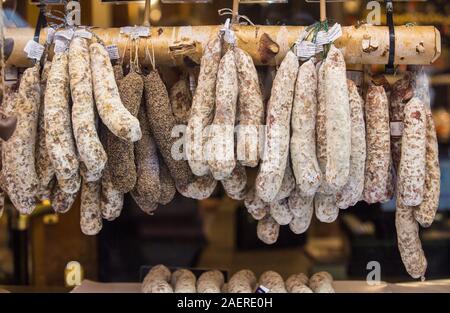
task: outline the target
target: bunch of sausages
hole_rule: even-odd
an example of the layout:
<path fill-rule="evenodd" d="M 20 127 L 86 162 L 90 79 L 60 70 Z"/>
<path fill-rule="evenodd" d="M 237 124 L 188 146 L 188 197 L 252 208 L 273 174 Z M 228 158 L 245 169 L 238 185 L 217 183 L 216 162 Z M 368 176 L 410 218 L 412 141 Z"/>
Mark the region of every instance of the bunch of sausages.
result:
<path fill-rule="evenodd" d="M 396 220 L 399 249 L 408 272 L 415 278 L 424 276 L 427 265 L 418 234 L 419 226 L 428 227 L 433 222 L 439 201 L 440 175 L 436 135 L 431 113 L 426 75 L 416 67 L 391 87 L 384 79 L 374 78 L 365 91 L 365 101 L 354 82 L 347 79 L 345 62 L 341 51 L 332 45 L 324 60 L 311 59 L 301 64 L 293 52 L 289 51 L 277 70 L 267 106 L 264 102 L 258 74 L 250 55 L 235 45 L 228 45 L 219 34 L 205 45 L 195 91 L 191 87 L 190 82 L 185 75 L 168 91 L 157 69 L 152 69 L 145 75 L 133 68 L 124 76 L 122 65 L 112 67 L 108 52 L 102 44 L 80 37 L 73 38 L 67 52 L 59 52 L 41 68 L 38 64 L 24 72 L 18 91 L 5 95 L 3 106 L 5 114 L 18 117 L 17 131 L 2 147 L 1 187 L 21 213 L 30 215 L 39 200 L 50 199 L 56 212 L 63 213 L 69 210 L 81 189 L 81 229 L 85 234 L 94 235 L 102 229 L 102 219 L 113 220 L 120 216 L 125 192 L 129 193 L 144 212 L 152 214 L 159 205 L 171 202 L 177 191 L 185 197 L 201 200 L 210 197 L 219 181 L 230 198 L 243 201 L 249 213 L 257 222 L 257 236 L 268 245 L 278 240 L 280 225 L 287 225 L 296 235 L 307 231 L 314 213 L 320 222 L 333 223 L 340 211 L 363 200 L 368 203 L 387 202 L 397 194 Z M 257 168 L 255 182 L 248 182 L 246 168 Z"/>
<path fill-rule="evenodd" d="M 258 280 L 253 272 L 247 269 L 240 270 L 232 275 L 228 282 L 225 282 L 225 278 L 222 272 L 217 270 L 213 270 L 204 272 L 197 278 L 190 270 L 184 269 L 178 269 L 172 273 L 165 265 L 155 265 L 149 272 L 144 279 L 142 286 L 142 293 L 252 293 L 256 292 L 258 288 L 264 288 L 264 291 L 270 293 L 334 293 L 333 280 L 332 276 L 326 272 L 319 272 L 313 275 L 309 279 L 304 273 L 292 274 L 285 282 L 281 275 L 274 271 L 267 271 L 261 274 Z"/>

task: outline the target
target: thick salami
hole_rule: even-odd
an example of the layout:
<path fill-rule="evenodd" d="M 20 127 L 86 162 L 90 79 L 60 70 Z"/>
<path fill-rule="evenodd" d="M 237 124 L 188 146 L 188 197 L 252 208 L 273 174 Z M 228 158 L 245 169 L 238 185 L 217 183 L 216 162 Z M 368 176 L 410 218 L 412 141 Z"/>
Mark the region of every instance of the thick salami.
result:
<path fill-rule="evenodd" d="M 45 90 L 49 71 L 51 67 L 51 62 L 46 60 L 41 75 L 41 104 L 39 110 L 38 125 L 36 146 L 35 159 L 35 164 L 40 186 L 39 196 L 41 200 L 49 199 L 52 191 L 51 183 L 55 176 L 55 172 L 47 151 L 45 135 L 45 119 L 44 115 L 45 105 Z"/>
<path fill-rule="evenodd" d="M 315 194 L 314 202 L 315 214 L 318 220 L 325 223 L 330 223 L 334 222 L 337 218 L 339 213 L 339 209 L 336 205 L 335 195 L 331 195 L 319 193 Z"/>
<path fill-rule="evenodd" d="M 402 138 L 401 158 L 398 175 L 398 196 L 404 205 L 409 206 L 415 206 L 420 205 L 423 199 L 425 178 L 426 158 L 426 118 L 425 107 L 422 101 L 418 98 L 414 96 L 406 105 L 404 109 L 404 128 Z"/>
<path fill-rule="evenodd" d="M 261 275 L 259 279 L 259 285 L 265 287 L 269 289 L 268 293 L 287 293 L 287 291 L 282 276 L 276 272 L 272 271 L 267 271 L 262 274 Z"/>
<path fill-rule="evenodd" d="M 211 271 L 205 272 L 201 274 L 197 281 L 197 292 L 200 293 L 220 293 L 222 287 L 224 283 L 224 278 L 223 274 L 219 271 L 218 270 L 215 270 Z"/>
<path fill-rule="evenodd" d="M 365 110 L 366 122 L 366 143 L 367 151 L 365 171 L 365 179 L 363 196 L 365 201 L 368 203 L 384 202 L 388 197 L 388 181 L 390 174 L 390 162 L 391 158 L 390 151 L 390 136 L 389 115 L 388 100 L 383 86 L 376 86 L 372 84 L 368 88 L 366 96 Z"/>
<path fill-rule="evenodd" d="M 396 225 L 398 246 L 402 260 L 408 273 L 414 278 L 422 278 L 423 280 L 427 267 L 427 261 L 423 251 L 421 242 L 419 236 L 419 227 L 417 222 L 414 218 L 414 212 L 412 208 L 405 206 L 397 197 L 396 216 L 395 223 Z"/>
<path fill-rule="evenodd" d="M 312 218 L 314 211 L 314 203 L 313 205 L 314 196 L 303 196 L 302 192 L 297 187 L 295 191 L 291 194 L 288 200 L 289 209 L 293 215 L 293 218 L 289 225 L 291 231 L 297 234 L 301 234 L 305 232 L 309 228 Z"/>
<path fill-rule="evenodd" d="M 51 162 L 52 162 L 58 182 L 79 175 L 79 163 L 73 135 L 72 128 L 69 99 L 70 91 L 69 86 L 68 53 L 56 53 L 53 59 L 52 66 L 49 73 L 45 96 L 45 122 L 46 144 Z M 73 193 L 79 190 L 67 189 L 63 183 L 59 183 L 60 188 L 67 193 Z"/>
<path fill-rule="evenodd" d="M 317 104 L 317 75 L 314 63 L 310 60 L 302 65 L 299 69 L 295 89 L 291 122 L 292 135 L 290 144 L 291 160 L 296 182 L 300 191 L 306 196 L 313 196 L 320 184 L 321 176 L 321 172 L 318 164 L 316 152 L 316 126 Z"/>
<path fill-rule="evenodd" d="M 194 182 L 191 183 L 185 186 L 176 186 L 179 193 L 188 198 L 199 200 L 203 200 L 211 196 L 217 186 L 217 182 L 211 174 L 208 174 L 204 176 L 199 176 L 195 178 Z"/>
<path fill-rule="evenodd" d="M 276 201 L 269 204 L 270 212 L 270 214 L 275 221 L 280 225 L 287 225 L 292 221 L 293 217 L 293 215 L 288 205 L 288 199 L 281 199 L 283 200 Z"/>
<path fill-rule="evenodd" d="M 245 167 L 238 163 L 237 162 L 236 166 L 232 172 L 231 175 L 222 180 L 221 182 L 227 195 L 232 199 L 237 200 L 242 200 L 245 198 L 246 192 L 247 177 Z"/>
<path fill-rule="evenodd" d="M 203 176 L 209 173 L 209 167 L 206 159 L 203 154 L 204 154 L 206 139 L 208 138 L 206 133 L 204 133 L 204 128 L 212 123 L 214 115 L 217 73 L 219 68 L 219 64 L 221 59 L 221 41 L 218 36 L 209 42 L 205 48 L 201 61 L 200 72 L 197 87 L 193 99 L 190 116 L 185 136 L 186 140 L 185 144 L 187 158 L 191 169 L 194 174 L 198 176 Z"/>
<path fill-rule="evenodd" d="M 398 172 L 401 155 L 401 140 L 402 142 L 401 134 L 397 134 L 397 129 L 401 128 L 401 124 L 404 118 L 404 108 L 406 103 L 412 98 L 413 94 L 412 81 L 412 77 L 410 72 L 406 72 L 403 78 L 399 80 L 392 86 L 392 90 L 390 96 L 390 113 L 389 111 L 390 117 L 391 127 L 393 131 L 393 135 L 391 135 L 391 151 L 393 162 L 394 168 Z"/>
<path fill-rule="evenodd" d="M 238 94 L 238 82 L 235 58 L 234 50 L 230 49 L 221 59 L 217 76 L 216 91 L 216 106 L 214 120 L 209 130 L 208 143 L 208 164 L 211 172 L 216 180 L 221 180 L 230 176 L 236 165 L 234 143 L 234 132 L 236 112 L 236 105 Z"/>
<path fill-rule="evenodd" d="M 294 274 L 289 277 L 286 281 L 286 288 L 289 293 L 313 293 L 313 292 L 307 285 L 309 280 L 307 276 L 302 273 L 298 273 L 300 274 Z"/>
<path fill-rule="evenodd" d="M 260 240 L 266 244 L 270 245 L 275 243 L 278 239 L 280 226 L 270 215 L 266 215 L 263 219 L 258 220 L 257 229 L 257 235 Z"/>
<path fill-rule="evenodd" d="M 257 280 L 253 272 L 247 269 L 245 269 L 237 272 L 231 277 L 228 283 L 228 293 L 251 293 L 255 291 L 256 285 Z"/>
<path fill-rule="evenodd" d="M 121 101 L 113 70 L 108 53 L 104 47 L 98 43 L 94 43 L 89 46 L 91 64 L 91 68 L 95 100 L 98 112 L 102 121 L 113 134 L 126 141 L 135 142 L 141 138 L 141 132 L 139 122 L 123 105 Z"/>
<path fill-rule="evenodd" d="M 236 65 L 238 76 L 239 96 L 236 121 L 237 127 L 236 133 L 237 159 L 242 165 L 250 167 L 257 167 L 259 160 L 259 153 L 260 149 L 259 144 L 259 131 L 264 122 L 264 107 L 258 75 L 255 66 L 251 57 L 247 52 L 239 48 L 235 48 Z"/>
<path fill-rule="evenodd" d="M 23 214 L 30 214 L 34 210 L 39 190 L 39 182 L 35 164 L 35 151 L 37 132 L 39 109 L 41 97 L 41 91 L 39 69 L 39 64 L 26 70 L 23 74 L 18 92 L 16 96 L 7 96 L 9 97 L 4 106 L 5 114 L 9 116 L 17 116 L 17 125 L 15 131 L 8 141 L 3 142 L 2 151 L 2 170 L 5 188 L 14 206 Z"/>
<path fill-rule="evenodd" d="M 244 202 L 244 204 L 247 209 L 248 213 L 252 215 L 252 217 L 256 220 L 260 220 L 264 218 L 265 216 L 269 214 L 270 210 L 269 204 L 263 201 L 257 196 L 255 191 L 252 187 L 245 197 Z"/>
<path fill-rule="evenodd" d="M 328 184 L 334 191 L 338 191 L 347 183 L 350 169 L 351 137 L 351 123 L 345 61 L 341 51 L 332 45 L 329 51 L 326 59 L 323 65 L 324 69 L 325 98 L 326 106 L 326 139 L 327 147 L 326 180 Z"/>
<path fill-rule="evenodd" d="M 170 106 L 170 102 L 167 90 L 157 70 L 153 70 L 144 78 L 145 100 L 147 116 L 150 128 L 163 159 L 169 170 L 171 176 L 178 185 L 183 186 L 192 182 L 194 178 L 187 162 L 182 157 L 175 159 L 172 153 L 172 148 L 174 144 L 178 139 L 171 136 L 173 128 L 176 126 L 176 121 L 172 114 L 172 110 Z"/>
<path fill-rule="evenodd" d="M 99 233 L 102 228 L 101 200 L 101 185 L 100 181 L 94 182 L 88 182 L 83 179 L 82 186 L 81 196 L 80 213 L 80 225 L 82 232 L 86 235 L 95 235 Z"/>
<path fill-rule="evenodd" d="M 309 286 L 314 293 L 335 293 L 335 291 L 332 282 L 333 284 L 333 279 L 331 275 L 327 272 L 318 272 L 311 276 L 309 280 Z"/>
<path fill-rule="evenodd" d="M 297 57 L 292 51 L 289 51 L 281 64 L 273 83 L 272 93 L 268 104 L 266 122 L 266 129 L 264 155 L 255 184 L 258 196 L 263 200 L 270 203 L 274 200 L 281 186 L 288 157 L 290 136 L 290 122 L 294 90 L 299 64 Z"/>
<path fill-rule="evenodd" d="M 144 279 L 142 286 L 142 293 L 173 293 L 173 289 L 170 284 L 171 276 L 171 272 L 166 266 L 162 265 L 155 265 L 149 272 Z"/>
<path fill-rule="evenodd" d="M 427 105 L 426 110 L 427 115 L 426 124 L 426 171 L 425 176 L 423 201 L 414 211 L 414 218 L 420 223 L 422 227 L 429 227 L 433 222 L 439 205 L 440 187 L 440 172 L 439 159 L 438 144 L 436 134 L 436 130 L 430 108 Z"/>
<path fill-rule="evenodd" d="M 364 188 L 364 176 L 366 156 L 366 150 L 364 112 L 364 102 L 358 92 L 357 87 L 353 81 L 349 80 L 347 81 L 349 92 L 351 114 L 351 145 L 350 168 L 349 178 L 348 181 L 340 191 L 336 195 L 336 204 L 338 208 L 345 209 L 356 204 L 361 199 Z"/>
<path fill-rule="evenodd" d="M 61 189 L 56 183 L 51 194 L 51 204 L 54 211 L 58 213 L 63 214 L 69 211 L 72 207 L 75 201 L 78 196 L 78 192 L 76 193 L 67 193 L 62 190 Z"/>
<path fill-rule="evenodd" d="M 88 40 L 80 37 L 75 37 L 70 44 L 68 65 L 70 81 L 70 87 L 73 104 L 72 109 L 72 119 L 74 136 L 80 159 L 86 167 L 88 175 L 95 180 L 99 179 L 107 160 L 107 156 L 99 139 L 96 127 L 96 116 L 92 87 L 92 79 L 90 67 L 90 60 L 88 44 Z"/>
<path fill-rule="evenodd" d="M 185 269 L 179 269 L 174 272 L 171 277 L 171 284 L 175 293 L 196 293 L 196 278 L 194 274 L 190 271 Z"/>
<path fill-rule="evenodd" d="M 111 171 L 113 172 L 112 179 L 113 184 L 118 191 L 126 193 L 132 190 L 136 183 L 137 177 L 135 161 L 134 147 L 133 143 L 124 141 L 108 132 L 107 139 L 107 143 L 108 163 Z M 134 71 L 132 71 L 117 83 L 121 100 L 125 108 L 135 117 L 137 117 L 139 110 L 143 94 L 143 81 L 142 76 Z M 144 131 L 141 124 L 141 133 L 145 132 Z"/>

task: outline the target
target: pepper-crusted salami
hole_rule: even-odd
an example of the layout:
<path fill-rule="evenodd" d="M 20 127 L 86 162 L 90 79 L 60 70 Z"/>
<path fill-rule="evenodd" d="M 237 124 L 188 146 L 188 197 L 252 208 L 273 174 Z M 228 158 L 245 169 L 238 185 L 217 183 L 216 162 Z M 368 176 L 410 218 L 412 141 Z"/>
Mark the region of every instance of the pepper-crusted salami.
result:
<path fill-rule="evenodd" d="M 351 145 L 350 168 L 349 177 L 348 181 L 340 191 L 336 195 L 336 205 L 341 209 L 345 209 L 356 204 L 361 198 L 364 187 L 364 176 L 366 156 L 366 139 L 364 116 L 364 102 L 358 92 L 356 84 L 353 81 L 349 80 L 347 81 L 349 93 L 351 116 Z"/>
<path fill-rule="evenodd" d="M 113 184 L 118 191 L 125 193 L 131 191 L 135 185 L 137 177 L 135 161 L 134 144 L 120 139 L 115 136 L 110 132 L 107 133 L 107 142 L 108 162 L 110 170 L 115 174 L 111 176 Z M 119 93 L 124 107 L 135 117 L 137 117 L 139 110 L 143 94 L 143 81 L 142 76 L 134 71 L 132 71 L 121 80 L 118 83 Z M 141 124 L 141 133 L 145 132 L 144 131 Z"/>
<path fill-rule="evenodd" d="M 426 118 L 425 107 L 422 101 L 418 98 L 414 96 L 406 105 L 404 109 L 404 128 L 402 138 L 402 142 L 401 159 L 399 167 L 398 180 L 398 195 L 404 205 L 409 206 L 416 206 L 422 203 L 423 197 L 425 177 L 426 155 Z"/>
<path fill-rule="evenodd" d="M 3 155 L 2 160 L 2 167 L 3 177 L 5 181 L 5 189 L 15 207 L 23 214 L 29 214 L 35 209 L 35 197 L 38 196 L 39 182 L 35 166 L 35 151 L 39 109 L 41 97 L 41 91 L 39 69 L 39 64 L 26 70 L 23 74 L 17 95 L 7 100 L 4 109 L 7 116 L 17 116 L 17 125 L 15 131 L 8 141 L 3 142 L 2 151 Z"/>
<path fill-rule="evenodd" d="M 211 172 L 216 180 L 222 180 L 230 175 L 236 165 L 234 143 L 234 131 L 236 111 L 236 105 L 238 94 L 238 82 L 235 58 L 234 50 L 230 49 L 221 59 L 217 76 L 216 91 L 216 106 L 214 120 L 209 130 L 208 141 L 208 164 Z"/>
<path fill-rule="evenodd" d="M 314 211 L 314 203 L 313 205 L 314 196 L 303 196 L 301 191 L 297 188 L 289 197 L 288 202 L 289 209 L 293 215 L 293 220 L 289 223 L 289 227 L 293 233 L 297 234 L 301 234 L 305 232 L 309 227 Z"/>
<path fill-rule="evenodd" d="M 269 204 L 263 201 L 257 196 L 254 188 L 251 188 L 250 190 L 245 197 L 244 202 L 244 204 L 247 209 L 248 213 L 252 215 L 252 217 L 256 220 L 260 220 L 264 218 L 270 211 L 270 209 Z"/>
<path fill-rule="evenodd" d="M 395 225 L 396 223 L 398 247 L 402 260 L 408 273 L 414 278 L 424 278 L 427 267 L 427 261 L 423 251 L 419 235 L 419 227 L 417 222 L 414 218 L 414 212 L 412 208 L 404 205 L 403 204 L 399 197 L 397 199 Z"/>
<path fill-rule="evenodd" d="M 351 142 L 351 123 L 345 61 L 341 51 L 332 45 L 323 66 L 324 66 L 325 101 L 326 103 L 326 128 L 327 156 L 326 173 L 325 178 L 328 184 L 334 191 L 338 191 L 347 183 L 349 174 L 350 164 Z"/>
<path fill-rule="evenodd" d="M 178 185 L 185 185 L 193 181 L 194 178 L 187 162 L 181 158 L 176 160 L 172 154 L 172 147 L 177 139 L 171 136 L 172 131 L 176 123 L 175 119 L 172 114 L 169 97 L 165 86 L 157 70 L 152 70 L 148 75 L 144 77 L 145 100 L 147 116 L 150 128 L 163 159 L 169 170 L 172 177 Z"/>
<path fill-rule="evenodd" d="M 290 121 L 294 91 L 295 82 L 299 66 L 298 60 L 295 54 L 289 50 L 281 64 L 273 83 L 271 96 L 268 104 L 266 122 L 266 130 L 264 150 L 264 155 L 255 184 L 257 193 L 260 198 L 267 202 L 272 202 L 276 195 L 281 185 L 288 156 L 290 136 Z"/>
<path fill-rule="evenodd" d="M 388 191 L 387 189 L 390 172 L 390 136 L 389 115 L 388 100 L 385 91 L 383 87 L 371 84 L 368 88 L 366 96 L 365 110 L 366 122 L 366 143 L 367 151 L 365 171 L 364 196 L 364 200 L 368 203 L 384 202 L 386 200 Z"/>
<path fill-rule="evenodd" d="M 68 53 L 56 53 L 53 59 L 52 66 L 49 73 L 45 96 L 45 122 L 46 144 L 51 162 L 55 170 L 58 181 L 71 178 L 79 174 L 79 163 L 72 131 L 72 127 L 69 103 L 69 97 L 70 91 L 69 86 Z M 64 184 L 59 184 L 62 190 L 68 193 L 72 193 L 76 191 L 65 189 Z"/>
<path fill-rule="evenodd" d="M 259 153 L 260 149 L 259 144 L 259 131 L 264 122 L 264 107 L 258 75 L 253 60 L 249 54 L 243 50 L 237 47 L 234 49 L 236 60 L 236 65 L 238 76 L 238 82 L 239 96 L 237 110 L 236 123 L 238 126 L 236 132 L 237 159 L 242 165 L 250 167 L 257 167 L 259 160 Z"/>
<path fill-rule="evenodd" d="M 161 194 L 160 177 L 160 167 L 156 145 L 151 135 L 144 107 L 141 107 L 138 115 L 138 119 L 140 123 L 142 132 L 142 138 L 134 144 L 134 153 L 136 166 L 137 178 L 136 183 L 132 192 L 133 198 L 140 198 L 144 196 L 151 202 L 157 202 Z"/>
<path fill-rule="evenodd" d="M 321 176 L 321 172 L 318 164 L 316 152 L 316 125 L 317 103 L 317 73 L 313 62 L 309 60 L 302 65 L 299 69 L 296 83 L 291 122 L 292 135 L 290 145 L 292 166 L 297 184 L 300 191 L 306 196 L 313 196 L 320 184 Z"/>
<path fill-rule="evenodd" d="M 231 175 L 221 181 L 222 184 L 227 195 L 231 198 L 235 200 L 242 200 L 245 198 L 246 192 L 247 177 L 245 167 L 238 163 L 237 162 L 236 166 L 232 172 Z"/>
<path fill-rule="evenodd" d="M 174 181 L 170 174 L 170 172 L 168 168 L 164 162 L 163 162 L 160 157 L 160 178 L 161 190 L 159 198 L 157 202 L 161 204 L 165 205 L 171 202 L 175 196 L 176 192 L 175 182 Z"/>
<path fill-rule="evenodd" d="M 96 120 L 92 88 L 92 78 L 90 68 L 90 60 L 88 44 L 88 39 L 77 37 L 71 41 L 69 52 L 69 61 L 68 65 L 70 81 L 70 87 L 73 104 L 72 109 L 72 116 L 73 130 L 76 146 L 81 160 L 84 164 L 90 176 L 95 180 L 99 179 L 106 163 L 107 157 L 106 153 L 98 137 L 96 126 Z"/>
<path fill-rule="evenodd" d="M 260 240 L 266 244 L 273 244 L 277 241 L 279 234 L 280 225 L 274 220 L 272 216 L 268 215 L 265 216 L 265 217 L 259 220 L 258 219 L 257 230 L 257 235 Z"/>
<path fill-rule="evenodd" d="M 390 104 L 389 108 L 390 120 L 392 129 L 401 128 L 401 124 L 404 118 L 404 105 L 413 97 L 412 78 L 410 72 L 406 72 L 403 78 L 399 80 L 392 86 L 392 90 L 390 96 Z M 391 151 L 393 162 L 394 168 L 398 172 L 401 155 L 401 143 L 402 139 L 400 135 L 394 133 L 394 136 L 391 136 Z"/>
<path fill-rule="evenodd" d="M 94 182 L 88 182 L 83 179 L 82 186 L 81 196 L 80 213 L 80 226 L 83 233 L 87 235 L 95 235 L 99 233 L 102 227 L 101 200 L 101 186 L 100 181 Z"/>
<path fill-rule="evenodd" d="M 192 98 L 191 93 L 189 87 L 189 82 L 184 75 L 180 80 L 175 83 L 170 90 L 170 101 L 172 109 L 173 114 L 175 118 L 176 123 L 186 125 L 189 120 L 191 106 L 192 102 Z"/>
<path fill-rule="evenodd" d="M 98 43 L 94 43 L 89 46 L 91 64 L 91 68 L 95 100 L 98 112 L 102 121 L 113 134 L 126 141 L 135 142 L 141 138 L 141 132 L 138 120 L 124 107 L 121 101 L 113 70 L 108 53 L 104 47 Z"/>
<path fill-rule="evenodd" d="M 39 196 L 41 200 L 49 199 L 52 191 L 51 183 L 55 175 L 54 169 L 47 151 L 45 133 L 45 119 L 44 115 L 45 105 L 45 90 L 49 71 L 51 67 L 51 61 L 46 61 L 41 74 L 41 104 L 39 110 L 38 125 L 36 146 L 35 159 L 35 165 L 40 185 Z"/>
<path fill-rule="evenodd" d="M 195 178 L 194 182 L 191 183 L 185 186 L 176 186 L 178 191 L 184 196 L 190 198 L 198 200 L 202 200 L 207 198 L 211 196 L 217 186 L 217 182 L 211 174 L 208 174 L 204 176 L 199 176 Z"/>
<path fill-rule="evenodd" d="M 208 137 L 204 132 L 204 128 L 212 123 L 214 115 L 216 86 L 217 73 L 219 68 L 219 64 L 221 59 L 221 41 L 219 36 L 209 41 L 205 49 L 201 61 L 200 71 L 196 90 L 193 99 L 190 116 L 186 131 L 186 140 L 185 144 L 186 148 L 186 153 L 190 168 L 196 176 L 203 176 L 209 173 L 209 167 L 207 161 L 204 157 L 205 144 Z"/>

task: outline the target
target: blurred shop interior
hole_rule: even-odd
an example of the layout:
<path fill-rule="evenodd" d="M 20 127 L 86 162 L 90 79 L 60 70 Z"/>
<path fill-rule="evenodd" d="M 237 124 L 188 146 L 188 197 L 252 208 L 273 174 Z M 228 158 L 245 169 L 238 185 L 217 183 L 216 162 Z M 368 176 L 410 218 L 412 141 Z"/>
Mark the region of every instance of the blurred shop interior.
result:
<path fill-rule="evenodd" d="M 299 236 L 290 232 L 288 227 L 282 227 L 277 244 L 268 246 L 257 240 L 256 223 L 248 214 L 242 203 L 228 198 L 219 185 L 211 198 L 199 201 L 177 196 L 173 202 L 158 209 L 152 217 L 144 214 L 127 194 L 121 216 L 117 220 L 104 224 L 100 235 L 91 237 L 82 235 L 79 224 L 79 200 L 68 214 L 56 215 L 49 207 L 43 206 L 28 217 L 21 216 L 9 207 L 0 220 L 0 285 L 29 285 L 39 288 L 66 289 L 64 276 L 66 265 L 72 260 L 81 264 L 85 278 L 103 282 L 135 282 L 140 280 L 141 267 L 162 263 L 172 267 L 225 269 L 231 272 L 244 268 L 251 268 L 257 275 L 270 268 L 285 276 L 297 272 L 311 273 L 326 269 L 338 280 L 351 280 L 364 279 L 368 273 L 367 264 L 371 261 L 378 261 L 381 266 L 381 281 L 411 281 L 403 266 L 397 248 L 394 215 L 395 202 L 373 205 L 361 203 L 342 212 L 336 222 L 329 224 L 320 223 L 314 218 L 308 232 Z M 429 0 L 425 2 L 394 2 L 395 24 L 415 23 L 419 25 L 436 25 L 442 34 L 442 56 L 431 66 L 425 68 L 431 81 L 432 106 L 440 147 L 441 178 L 442 182 L 439 213 L 432 227 L 421 230 L 422 243 L 429 261 L 427 279 L 450 278 L 450 168 L 449 151 L 450 127 L 450 1 Z M 212 25 L 223 23 L 226 18 L 218 15 L 218 9 L 230 7 L 233 1 L 217 0 L 207 3 L 164 3 L 160 0 L 152 0 L 151 21 L 153 26 Z M 292 0 L 282 4 L 240 4 L 240 14 L 248 17 L 254 24 L 277 25 L 309 25 L 319 18 L 319 5 L 301 0 Z M 141 24 L 144 16 L 144 3 L 110 4 L 100 0 L 81 0 L 82 24 L 103 27 L 116 27 Z M 39 9 L 28 0 L 3 0 L 5 23 L 7 27 L 35 27 Z M 328 8 L 329 18 L 344 25 L 353 25 L 366 19 L 366 1 L 356 0 L 343 3 L 329 3 Z M 161 68 L 168 89 L 177 79 L 179 74 L 174 68 Z M 375 73 L 383 71 L 384 67 L 372 66 L 369 70 Z M 257 172 L 249 171 L 249 178 Z"/>

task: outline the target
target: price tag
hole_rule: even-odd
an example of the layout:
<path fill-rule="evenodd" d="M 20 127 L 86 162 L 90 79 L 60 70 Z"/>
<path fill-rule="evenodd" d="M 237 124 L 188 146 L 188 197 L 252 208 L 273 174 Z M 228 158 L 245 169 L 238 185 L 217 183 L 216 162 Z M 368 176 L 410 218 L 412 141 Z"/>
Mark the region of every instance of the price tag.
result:
<path fill-rule="evenodd" d="M 24 52 L 27 53 L 27 57 L 31 59 L 40 60 L 44 52 L 45 48 L 44 46 L 38 43 L 33 40 L 29 40 L 26 45 L 24 49 Z"/>
<path fill-rule="evenodd" d="M 120 28 L 120 33 L 123 34 L 135 37 L 146 37 L 150 36 L 150 29 L 149 27 L 141 26 L 126 26 Z"/>
<path fill-rule="evenodd" d="M 329 29 L 328 34 L 329 43 L 331 43 L 338 39 L 338 38 L 342 36 L 342 29 L 340 24 L 338 23 L 336 23 Z"/>
<path fill-rule="evenodd" d="M 313 43 L 309 41 L 302 41 L 296 44 L 296 56 L 302 59 L 308 59 L 315 55 L 316 53 L 316 44 Z"/>
<path fill-rule="evenodd" d="M 115 60 L 120 59 L 119 49 L 118 49 L 117 45 L 110 45 L 105 47 L 108 52 L 111 60 Z"/>
<path fill-rule="evenodd" d="M 327 32 L 323 31 L 319 31 L 317 34 L 316 39 L 316 45 L 322 46 L 328 44 L 329 42 L 329 38 Z"/>
<path fill-rule="evenodd" d="M 404 126 L 403 122 L 399 121 L 393 121 L 395 122 L 390 122 L 390 127 L 391 137 L 402 137 Z"/>
<path fill-rule="evenodd" d="M 229 17 L 225 22 L 224 26 L 221 30 L 222 33 L 223 31 L 223 40 L 229 44 L 235 44 L 236 40 L 236 37 L 234 33 L 235 32 L 230 29 L 231 20 Z"/>
<path fill-rule="evenodd" d="M 57 53 L 61 53 L 67 51 L 67 50 L 69 46 L 69 41 L 63 38 L 56 38 L 55 41 L 54 48 L 54 52 Z"/>
<path fill-rule="evenodd" d="M 56 30 L 53 28 L 49 27 L 47 31 L 47 36 L 46 40 L 47 44 L 51 44 L 53 41 L 55 36 Z"/>
<path fill-rule="evenodd" d="M 91 39 L 93 35 L 92 34 L 92 33 L 85 29 L 80 29 L 76 31 L 75 32 L 74 36 L 77 37 L 79 37 L 87 39 Z"/>
<path fill-rule="evenodd" d="M 63 38 L 67 40 L 71 40 L 73 38 L 75 31 L 71 29 L 65 29 L 67 30 L 58 31 L 55 35 L 56 38 Z"/>

